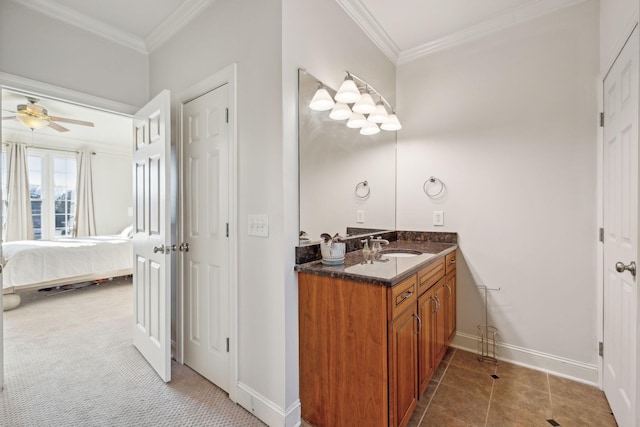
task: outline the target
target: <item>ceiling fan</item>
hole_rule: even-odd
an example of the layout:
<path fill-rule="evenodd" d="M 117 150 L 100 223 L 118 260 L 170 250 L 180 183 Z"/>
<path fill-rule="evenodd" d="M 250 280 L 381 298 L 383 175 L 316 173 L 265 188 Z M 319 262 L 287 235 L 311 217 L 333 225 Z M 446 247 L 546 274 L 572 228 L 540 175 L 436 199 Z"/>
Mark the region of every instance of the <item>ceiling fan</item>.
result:
<path fill-rule="evenodd" d="M 15 116 L 2 117 L 2 120 L 17 120 L 25 126 L 32 130 L 42 128 L 48 126 L 59 132 L 66 132 L 70 130 L 58 124 L 58 122 L 94 127 L 92 122 L 83 121 L 66 118 L 50 116 L 45 108 L 37 104 L 39 100 L 33 97 L 25 96 L 29 104 L 17 104 L 17 111 L 4 110 L 15 114 Z"/>

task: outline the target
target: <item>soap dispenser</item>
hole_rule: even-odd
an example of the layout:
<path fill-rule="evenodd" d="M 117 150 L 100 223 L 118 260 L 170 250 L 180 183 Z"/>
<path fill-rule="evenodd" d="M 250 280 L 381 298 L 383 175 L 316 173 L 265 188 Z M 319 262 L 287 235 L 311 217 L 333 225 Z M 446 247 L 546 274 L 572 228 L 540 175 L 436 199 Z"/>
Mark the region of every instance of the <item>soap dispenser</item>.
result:
<path fill-rule="evenodd" d="M 364 257 L 364 261 L 367 262 L 369 259 L 370 251 L 371 253 L 368 243 L 368 239 L 364 239 L 366 240 L 361 240 L 361 244 L 362 242 L 364 245 L 362 251 Z"/>

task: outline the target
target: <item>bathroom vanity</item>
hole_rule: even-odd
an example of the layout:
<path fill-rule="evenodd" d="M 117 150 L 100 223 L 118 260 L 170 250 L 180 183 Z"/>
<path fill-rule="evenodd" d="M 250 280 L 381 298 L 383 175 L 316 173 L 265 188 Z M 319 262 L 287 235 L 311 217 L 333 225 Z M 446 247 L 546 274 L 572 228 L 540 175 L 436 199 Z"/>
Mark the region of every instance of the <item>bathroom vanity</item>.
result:
<path fill-rule="evenodd" d="M 406 240 L 392 241 L 384 250 L 410 250 L 419 253 L 414 256 L 384 256 L 379 260 L 363 264 L 362 251 L 357 250 L 347 253 L 344 266 L 326 266 L 319 261 L 296 265 L 299 286 L 300 392 L 303 420 L 315 426 L 406 426 L 410 418 L 456 331 L 456 244 Z"/>

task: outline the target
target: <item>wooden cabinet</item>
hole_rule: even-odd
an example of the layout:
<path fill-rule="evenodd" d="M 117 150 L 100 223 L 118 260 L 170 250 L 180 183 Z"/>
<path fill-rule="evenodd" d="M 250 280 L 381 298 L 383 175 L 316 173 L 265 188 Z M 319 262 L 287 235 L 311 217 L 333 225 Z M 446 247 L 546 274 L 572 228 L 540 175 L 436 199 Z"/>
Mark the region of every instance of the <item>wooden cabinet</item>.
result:
<path fill-rule="evenodd" d="M 314 426 L 406 426 L 424 390 L 443 356 L 455 330 L 455 262 L 448 266 L 446 257 L 441 257 L 393 287 L 307 273 L 299 273 L 299 332 L 300 394 L 302 418 Z"/>
<path fill-rule="evenodd" d="M 421 320 L 421 327 L 418 338 L 418 361 L 419 395 L 421 396 L 428 386 L 428 384 L 435 371 L 434 340 L 433 342 L 436 310 L 435 300 L 433 297 L 433 289 L 430 289 L 418 297 L 418 315 Z"/>

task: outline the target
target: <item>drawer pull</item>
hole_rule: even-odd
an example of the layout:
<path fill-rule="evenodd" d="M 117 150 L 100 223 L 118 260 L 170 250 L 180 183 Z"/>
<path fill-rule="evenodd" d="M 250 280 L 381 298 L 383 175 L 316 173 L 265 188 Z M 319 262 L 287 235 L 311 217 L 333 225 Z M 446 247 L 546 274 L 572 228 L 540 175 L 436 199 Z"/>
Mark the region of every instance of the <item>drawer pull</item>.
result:
<path fill-rule="evenodd" d="M 410 291 L 400 296 L 400 301 L 396 304 L 400 304 L 401 303 L 405 300 L 411 297 L 414 293 L 413 291 Z"/>
<path fill-rule="evenodd" d="M 449 264 L 455 264 L 456 262 L 456 260 L 455 259 L 451 259 L 449 262 Z"/>

